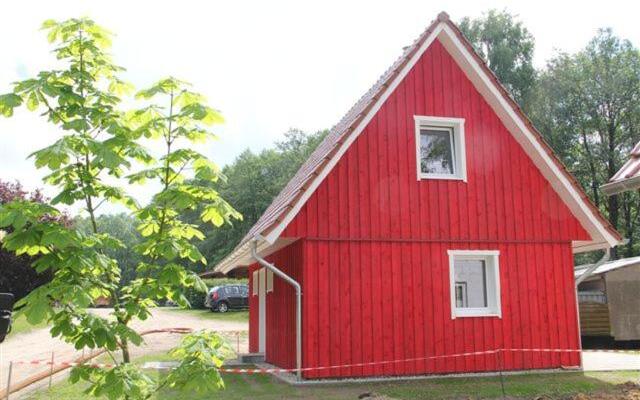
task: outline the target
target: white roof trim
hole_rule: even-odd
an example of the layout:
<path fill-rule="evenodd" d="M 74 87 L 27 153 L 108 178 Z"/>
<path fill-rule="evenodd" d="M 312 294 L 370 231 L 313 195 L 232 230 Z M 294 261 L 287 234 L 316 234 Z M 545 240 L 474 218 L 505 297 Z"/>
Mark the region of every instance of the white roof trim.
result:
<path fill-rule="evenodd" d="M 640 175 L 637 175 L 630 178 L 626 178 L 621 180 L 610 182 L 605 184 L 600 187 L 603 192 L 609 196 L 627 191 L 635 190 L 640 188 Z"/>
<path fill-rule="evenodd" d="M 253 240 L 251 240 L 236 249 L 215 267 L 214 272 L 218 272 L 226 274 L 235 268 L 241 266 L 249 266 L 257 261 L 251 256 L 251 247 Z M 262 257 L 266 257 L 276 251 L 296 241 L 296 238 L 278 239 L 276 243 L 270 243 L 264 240 L 259 241 L 257 250 L 259 255 Z"/>

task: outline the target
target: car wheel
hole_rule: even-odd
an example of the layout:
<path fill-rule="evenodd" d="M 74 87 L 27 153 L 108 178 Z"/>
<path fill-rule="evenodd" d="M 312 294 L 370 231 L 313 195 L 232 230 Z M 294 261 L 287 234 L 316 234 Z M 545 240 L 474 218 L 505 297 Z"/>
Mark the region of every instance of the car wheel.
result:
<path fill-rule="evenodd" d="M 227 303 L 223 302 L 220 302 L 218 306 L 218 310 L 220 313 L 224 313 L 228 311 L 228 307 Z"/>

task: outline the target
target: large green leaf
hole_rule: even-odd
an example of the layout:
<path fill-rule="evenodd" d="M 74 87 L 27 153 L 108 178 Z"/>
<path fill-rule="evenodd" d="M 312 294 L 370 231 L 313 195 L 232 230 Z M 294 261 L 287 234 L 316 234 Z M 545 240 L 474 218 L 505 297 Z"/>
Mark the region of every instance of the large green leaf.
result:
<path fill-rule="evenodd" d="M 0 95 L 0 113 L 6 117 L 11 117 L 13 114 L 13 109 L 21 105 L 23 101 L 21 97 L 13 93 L 7 93 L 9 94 Z"/>

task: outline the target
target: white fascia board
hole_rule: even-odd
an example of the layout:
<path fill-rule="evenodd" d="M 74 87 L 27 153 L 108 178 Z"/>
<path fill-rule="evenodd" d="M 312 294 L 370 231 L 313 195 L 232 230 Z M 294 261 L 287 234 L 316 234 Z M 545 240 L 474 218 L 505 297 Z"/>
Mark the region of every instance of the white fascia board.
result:
<path fill-rule="evenodd" d="M 592 241 L 572 241 L 572 250 L 574 254 L 592 251 L 601 250 L 607 249 L 611 247 L 608 242 L 602 241 L 598 242 Z"/>
<path fill-rule="evenodd" d="M 249 266 L 257 261 L 251 256 L 251 246 L 253 239 L 245 243 L 224 259 L 212 270 L 215 272 L 227 273 L 236 268 L 242 266 Z M 298 238 L 284 238 L 286 239 L 281 239 L 274 243 L 270 243 L 264 240 L 259 241 L 257 249 L 259 255 L 265 257 L 298 240 Z"/>

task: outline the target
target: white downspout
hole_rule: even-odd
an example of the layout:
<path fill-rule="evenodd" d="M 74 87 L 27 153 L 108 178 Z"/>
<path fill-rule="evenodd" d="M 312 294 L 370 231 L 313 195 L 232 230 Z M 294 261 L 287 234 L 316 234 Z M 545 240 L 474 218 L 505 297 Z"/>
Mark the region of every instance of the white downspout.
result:
<path fill-rule="evenodd" d="M 302 295 L 301 286 L 298 282 L 277 268 L 274 264 L 270 263 L 258 255 L 257 248 L 259 239 L 264 239 L 259 235 L 255 235 L 252 243 L 251 250 L 253 258 L 262 266 L 268 269 L 294 287 L 296 291 L 296 371 L 297 379 L 301 381 L 302 355 L 302 350 L 301 343 L 302 345 L 301 330 L 301 299 Z"/>
<path fill-rule="evenodd" d="M 575 285 L 576 285 L 576 289 L 577 291 L 577 286 L 587 278 L 599 267 L 608 261 L 610 257 L 610 248 L 606 249 L 605 253 L 600 260 L 599 260 L 594 264 L 586 269 L 576 280 Z"/>

